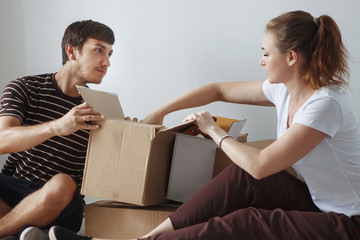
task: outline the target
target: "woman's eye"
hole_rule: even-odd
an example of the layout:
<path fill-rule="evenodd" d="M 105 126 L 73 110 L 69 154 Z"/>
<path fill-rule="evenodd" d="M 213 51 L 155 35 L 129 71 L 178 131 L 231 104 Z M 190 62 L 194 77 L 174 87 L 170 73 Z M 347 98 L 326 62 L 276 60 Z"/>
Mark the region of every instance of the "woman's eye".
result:
<path fill-rule="evenodd" d="M 96 52 L 101 53 L 102 53 L 102 49 L 96 49 Z"/>

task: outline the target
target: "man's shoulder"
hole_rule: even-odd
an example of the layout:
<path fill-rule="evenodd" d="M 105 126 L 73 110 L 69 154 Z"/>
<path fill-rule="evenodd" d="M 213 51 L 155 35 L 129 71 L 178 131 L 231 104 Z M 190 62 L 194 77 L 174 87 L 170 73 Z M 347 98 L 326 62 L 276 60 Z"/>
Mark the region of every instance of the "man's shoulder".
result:
<path fill-rule="evenodd" d="M 15 81 L 30 82 L 28 83 L 37 82 L 42 83 L 51 82 L 54 75 L 54 73 L 44 73 L 46 74 L 30 75 L 21 77 L 15 80 Z"/>
<path fill-rule="evenodd" d="M 47 73 L 45 74 L 31 75 L 20 77 L 16 79 L 9 82 L 7 87 L 13 87 L 17 88 L 19 87 L 23 89 L 28 89 L 29 87 L 33 87 L 37 88 L 43 86 L 50 86 L 54 83 L 53 82 L 54 73 Z"/>

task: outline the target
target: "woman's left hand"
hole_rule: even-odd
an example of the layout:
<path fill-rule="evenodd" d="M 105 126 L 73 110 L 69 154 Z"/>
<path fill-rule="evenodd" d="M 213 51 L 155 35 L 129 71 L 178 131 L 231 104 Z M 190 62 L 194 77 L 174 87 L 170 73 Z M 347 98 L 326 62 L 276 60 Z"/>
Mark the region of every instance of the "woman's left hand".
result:
<path fill-rule="evenodd" d="M 194 120 L 201 131 L 206 134 L 209 134 L 211 128 L 215 126 L 217 126 L 213 118 L 208 111 L 202 111 L 197 113 L 191 114 L 183 120 L 186 121 L 190 121 Z"/>

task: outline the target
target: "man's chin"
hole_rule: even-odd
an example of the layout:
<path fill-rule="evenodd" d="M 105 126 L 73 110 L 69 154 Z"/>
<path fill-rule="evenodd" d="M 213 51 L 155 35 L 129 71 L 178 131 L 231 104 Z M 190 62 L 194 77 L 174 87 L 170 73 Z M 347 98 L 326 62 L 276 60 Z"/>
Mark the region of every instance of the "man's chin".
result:
<path fill-rule="evenodd" d="M 101 79 L 97 79 L 87 80 L 87 84 L 101 84 L 102 82 L 102 77 Z"/>

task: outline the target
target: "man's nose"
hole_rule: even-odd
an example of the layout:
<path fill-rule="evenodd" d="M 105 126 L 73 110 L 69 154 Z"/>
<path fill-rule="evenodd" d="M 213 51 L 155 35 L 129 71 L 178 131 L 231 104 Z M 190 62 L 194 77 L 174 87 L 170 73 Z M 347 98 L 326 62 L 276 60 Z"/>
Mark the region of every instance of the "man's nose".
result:
<path fill-rule="evenodd" d="M 104 56 L 102 64 L 107 67 L 109 67 L 111 65 L 110 62 L 110 56 Z"/>

